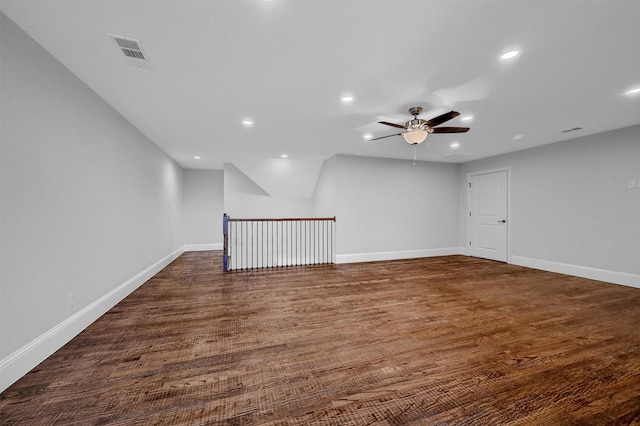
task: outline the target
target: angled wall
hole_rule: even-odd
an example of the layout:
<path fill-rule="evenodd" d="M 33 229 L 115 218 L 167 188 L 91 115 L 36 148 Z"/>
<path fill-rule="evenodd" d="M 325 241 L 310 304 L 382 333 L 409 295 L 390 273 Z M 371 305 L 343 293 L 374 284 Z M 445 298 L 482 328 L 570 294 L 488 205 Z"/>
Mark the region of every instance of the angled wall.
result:
<path fill-rule="evenodd" d="M 280 195 L 271 195 L 233 164 L 226 162 L 224 170 L 224 212 L 233 218 L 276 218 L 309 217 L 312 213 L 312 198 Z"/>
<path fill-rule="evenodd" d="M 178 255 L 184 243 L 182 211 L 183 172 L 180 167 L 3 14 L 0 13 L 0 90 L 1 94 L 0 197 L 1 214 L 0 223 L 0 391 L 57 349 Z"/>

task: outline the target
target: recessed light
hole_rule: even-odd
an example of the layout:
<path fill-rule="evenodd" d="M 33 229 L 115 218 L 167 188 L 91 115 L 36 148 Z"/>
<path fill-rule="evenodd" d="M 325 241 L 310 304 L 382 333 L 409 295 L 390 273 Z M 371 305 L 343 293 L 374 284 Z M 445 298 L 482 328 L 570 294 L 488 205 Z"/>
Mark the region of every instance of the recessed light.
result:
<path fill-rule="evenodd" d="M 456 141 L 457 142 L 453 142 L 450 144 L 450 148 L 453 149 L 458 149 L 460 147 L 460 143 Z"/>
<path fill-rule="evenodd" d="M 473 116 L 467 115 L 469 116 L 465 116 L 461 118 L 461 121 L 465 121 L 466 122 L 471 121 L 473 120 Z"/>
<path fill-rule="evenodd" d="M 201 157 L 199 156 L 194 156 L 193 158 L 197 160 L 201 159 Z"/>
<path fill-rule="evenodd" d="M 374 136 L 370 133 L 366 133 L 363 135 L 363 139 L 368 140 L 372 139 L 373 137 Z"/>
<path fill-rule="evenodd" d="M 287 154 L 283 154 L 279 157 L 284 158 L 288 158 L 288 155 Z"/>
<path fill-rule="evenodd" d="M 353 102 L 354 98 L 352 95 L 346 95 L 342 97 L 341 100 L 342 103 L 349 103 Z"/>
<path fill-rule="evenodd" d="M 518 135 L 513 136 L 512 140 L 514 140 L 514 141 L 522 139 L 525 136 L 521 134 L 516 134 Z"/>
<path fill-rule="evenodd" d="M 633 95 L 640 94 L 640 86 L 639 88 L 635 88 L 627 91 L 627 92 L 624 93 L 627 95 Z"/>
<path fill-rule="evenodd" d="M 511 50 L 504 53 L 500 56 L 500 59 L 504 61 L 513 59 L 517 57 L 520 53 L 520 51 L 516 50 Z"/>
<path fill-rule="evenodd" d="M 248 118 L 246 118 L 242 120 L 242 125 L 245 127 L 252 127 L 254 124 L 253 120 Z"/>

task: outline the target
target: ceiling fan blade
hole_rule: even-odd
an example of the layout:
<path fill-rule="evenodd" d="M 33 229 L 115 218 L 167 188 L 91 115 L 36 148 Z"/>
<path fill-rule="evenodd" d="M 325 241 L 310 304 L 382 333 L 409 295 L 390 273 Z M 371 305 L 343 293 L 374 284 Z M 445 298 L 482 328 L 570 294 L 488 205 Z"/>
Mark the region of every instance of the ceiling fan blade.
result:
<path fill-rule="evenodd" d="M 383 124 L 394 127 L 404 129 L 406 129 L 407 128 L 403 125 L 401 125 L 384 121 L 380 121 L 377 123 Z"/>
<path fill-rule="evenodd" d="M 398 134 L 389 135 L 376 138 L 370 139 L 368 140 L 371 141 L 378 140 L 380 139 L 387 138 L 389 137 L 402 135 L 402 133 L 398 133 Z"/>
<path fill-rule="evenodd" d="M 443 123 L 452 119 L 460 115 L 460 113 L 455 111 L 451 111 L 449 112 L 441 115 L 426 121 L 426 124 L 431 127 L 433 127 Z"/>
<path fill-rule="evenodd" d="M 432 128 L 432 132 L 435 133 L 463 133 L 469 131 L 470 128 L 466 127 L 439 127 L 435 128 Z"/>

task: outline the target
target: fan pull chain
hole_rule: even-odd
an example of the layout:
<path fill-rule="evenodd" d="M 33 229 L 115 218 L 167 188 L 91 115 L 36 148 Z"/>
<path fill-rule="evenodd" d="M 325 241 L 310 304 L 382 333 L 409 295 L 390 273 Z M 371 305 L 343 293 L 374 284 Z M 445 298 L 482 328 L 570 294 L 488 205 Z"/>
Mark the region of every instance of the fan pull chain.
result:
<path fill-rule="evenodd" d="M 413 164 L 415 167 L 417 156 L 417 145 L 413 145 L 414 149 L 414 153 Z"/>

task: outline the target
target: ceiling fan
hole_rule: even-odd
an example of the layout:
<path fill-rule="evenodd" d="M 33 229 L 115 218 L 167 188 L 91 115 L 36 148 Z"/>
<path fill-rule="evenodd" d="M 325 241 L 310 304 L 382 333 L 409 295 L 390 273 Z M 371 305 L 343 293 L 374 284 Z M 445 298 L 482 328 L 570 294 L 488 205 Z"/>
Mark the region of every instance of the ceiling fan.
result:
<path fill-rule="evenodd" d="M 415 117 L 408 121 L 403 125 L 382 121 L 378 123 L 405 130 L 404 132 L 375 138 L 369 140 L 376 140 L 394 136 L 402 135 L 408 144 L 416 145 L 422 143 L 430 133 L 463 133 L 468 131 L 469 127 L 435 127 L 460 115 L 460 113 L 455 111 L 451 111 L 436 117 L 429 120 L 418 119 L 417 116 L 422 112 L 423 108 L 419 106 L 409 108 L 409 113 Z"/>

